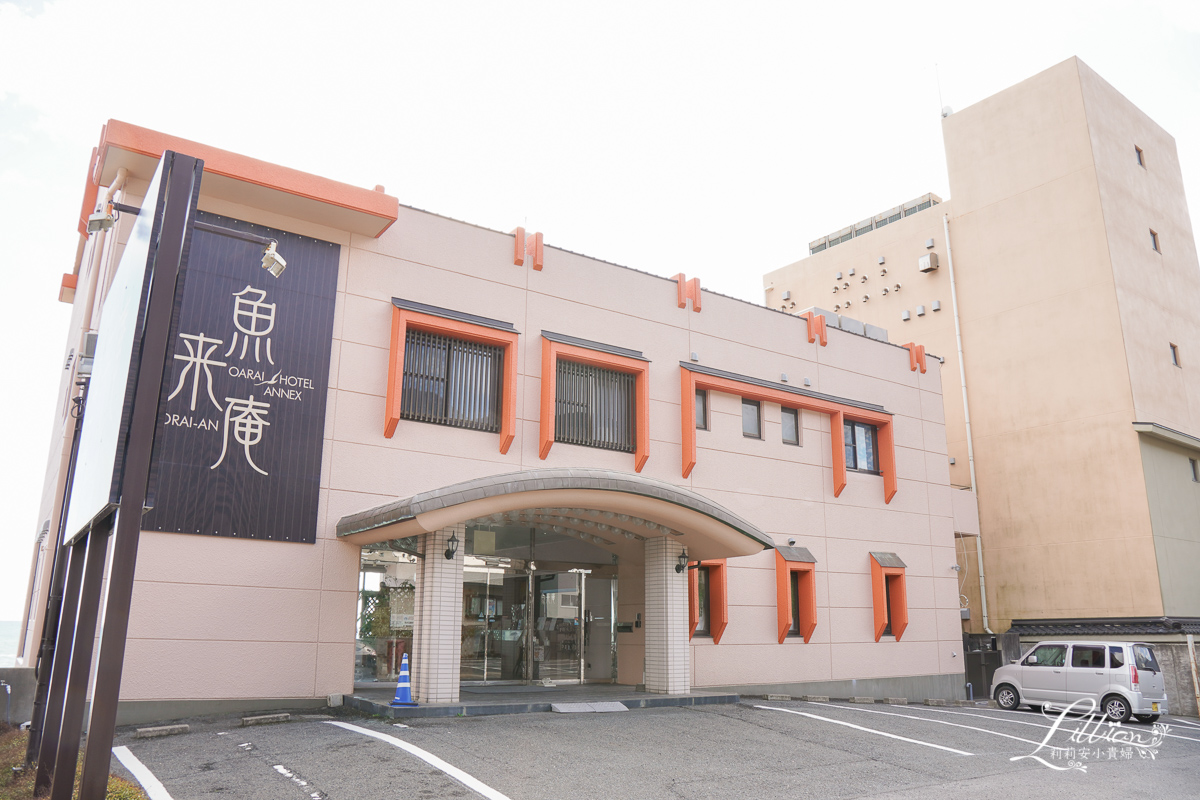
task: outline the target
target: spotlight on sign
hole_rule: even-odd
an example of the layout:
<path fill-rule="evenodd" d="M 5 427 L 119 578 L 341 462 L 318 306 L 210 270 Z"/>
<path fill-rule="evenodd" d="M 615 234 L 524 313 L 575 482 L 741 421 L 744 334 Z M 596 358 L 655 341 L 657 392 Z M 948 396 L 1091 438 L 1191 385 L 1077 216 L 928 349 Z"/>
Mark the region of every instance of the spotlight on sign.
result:
<path fill-rule="evenodd" d="M 262 261 L 262 267 L 270 272 L 274 277 L 278 278 L 285 269 L 287 265 L 285 259 L 277 253 L 277 242 L 273 239 L 266 247 L 263 252 Z"/>
<path fill-rule="evenodd" d="M 87 229 L 89 233 L 109 230 L 114 226 L 115 219 L 112 213 L 111 206 L 109 208 L 97 211 L 89 216 L 87 225 Z"/>

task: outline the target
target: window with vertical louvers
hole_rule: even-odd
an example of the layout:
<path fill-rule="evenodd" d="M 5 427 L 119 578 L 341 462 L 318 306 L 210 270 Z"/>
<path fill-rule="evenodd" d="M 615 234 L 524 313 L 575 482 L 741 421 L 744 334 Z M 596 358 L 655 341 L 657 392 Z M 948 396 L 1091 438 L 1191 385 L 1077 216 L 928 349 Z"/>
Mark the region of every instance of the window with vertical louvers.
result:
<path fill-rule="evenodd" d="M 503 348 L 452 338 L 409 328 L 406 335 L 400 418 L 491 432 L 499 431 L 501 422 L 501 389 L 503 382 Z"/>
<path fill-rule="evenodd" d="M 555 441 L 633 453 L 635 441 L 634 397 L 635 379 L 634 375 L 568 361 L 560 358 L 557 362 L 556 377 Z"/>

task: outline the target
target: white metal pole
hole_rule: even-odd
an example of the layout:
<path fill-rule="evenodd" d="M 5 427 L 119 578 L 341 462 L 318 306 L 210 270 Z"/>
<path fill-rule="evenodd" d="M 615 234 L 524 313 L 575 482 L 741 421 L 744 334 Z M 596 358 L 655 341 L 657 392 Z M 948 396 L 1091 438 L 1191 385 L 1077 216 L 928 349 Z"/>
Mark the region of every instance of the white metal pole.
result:
<path fill-rule="evenodd" d="M 1194 643 L 1194 635 L 1189 633 L 1187 636 L 1187 641 L 1192 679 L 1198 714 L 1200 714 L 1200 679 L 1198 679 L 1197 662 Z"/>
<path fill-rule="evenodd" d="M 971 427 L 959 313 L 950 237 L 948 215 L 944 214 L 943 221 L 947 255 L 947 264 L 949 272 L 952 306 L 957 348 L 957 355 L 963 404 L 969 469 L 972 490 L 979 496 L 979 490 L 976 478 Z M 983 628 L 986 633 L 992 634 L 989 623 L 981 531 L 976 543 L 978 571 L 979 577 Z"/>

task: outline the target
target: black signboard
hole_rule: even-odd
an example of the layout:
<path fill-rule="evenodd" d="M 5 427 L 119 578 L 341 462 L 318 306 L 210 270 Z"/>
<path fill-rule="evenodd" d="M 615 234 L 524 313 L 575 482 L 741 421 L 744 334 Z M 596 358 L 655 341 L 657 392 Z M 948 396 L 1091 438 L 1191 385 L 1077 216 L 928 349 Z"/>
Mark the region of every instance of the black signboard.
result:
<path fill-rule="evenodd" d="M 148 530 L 309 543 L 315 542 L 322 449 L 339 252 L 338 245 L 200 211 L 199 222 L 278 241 L 277 250 L 288 264 L 278 279 L 262 268 L 263 245 L 197 227 L 193 232 L 188 263 L 176 301 L 168 365 L 165 371 L 155 439 L 155 472 L 151 479 L 143 528 Z"/>

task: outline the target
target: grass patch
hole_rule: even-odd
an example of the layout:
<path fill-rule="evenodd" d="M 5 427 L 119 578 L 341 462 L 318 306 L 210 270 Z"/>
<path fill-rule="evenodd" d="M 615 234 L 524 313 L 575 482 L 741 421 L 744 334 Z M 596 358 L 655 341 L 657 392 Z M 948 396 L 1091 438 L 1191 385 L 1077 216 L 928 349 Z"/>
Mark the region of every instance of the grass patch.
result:
<path fill-rule="evenodd" d="M 0 800 L 32 800 L 34 787 L 35 770 L 31 768 L 20 773 L 14 773 L 12 768 L 23 764 L 28 740 L 28 733 L 4 724 L 0 722 Z M 110 775 L 106 793 L 106 800 L 147 800 L 147 797 L 138 784 Z M 82 759 L 80 759 L 75 778 L 76 786 L 74 796 L 78 797 L 78 784 L 82 770 Z"/>

